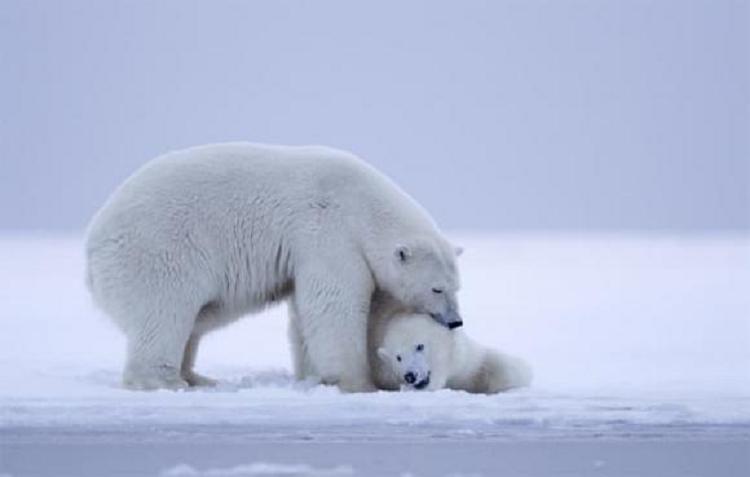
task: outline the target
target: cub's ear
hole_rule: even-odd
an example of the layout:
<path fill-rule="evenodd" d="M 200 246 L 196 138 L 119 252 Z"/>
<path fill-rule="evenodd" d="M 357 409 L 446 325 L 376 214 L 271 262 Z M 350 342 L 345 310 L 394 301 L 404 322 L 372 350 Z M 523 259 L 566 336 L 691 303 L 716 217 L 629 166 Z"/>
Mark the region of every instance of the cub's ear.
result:
<path fill-rule="evenodd" d="M 464 248 L 460 246 L 454 246 L 454 250 L 455 254 L 456 257 L 460 257 L 463 253 L 464 252 Z"/>
<path fill-rule="evenodd" d="M 395 258 L 401 263 L 407 263 L 412 257 L 412 250 L 408 246 L 404 245 L 398 245 L 395 249 L 394 254 Z"/>
<path fill-rule="evenodd" d="M 387 362 L 389 359 L 389 355 L 386 349 L 380 346 L 377 350 L 377 354 L 380 359 Z"/>

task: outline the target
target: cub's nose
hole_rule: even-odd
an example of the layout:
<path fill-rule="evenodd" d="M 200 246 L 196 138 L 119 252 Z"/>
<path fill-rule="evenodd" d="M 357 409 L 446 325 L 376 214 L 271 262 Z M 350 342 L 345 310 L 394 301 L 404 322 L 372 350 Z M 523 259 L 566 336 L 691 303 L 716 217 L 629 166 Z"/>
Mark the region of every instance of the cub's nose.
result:
<path fill-rule="evenodd" d="M 404 376 L 404 380 L 409 384 L 413 384 L 416 380 L 416 375 L 412 372 L 407 372 Z"/>
<path fill-rule="evenodd" d="M 415 389 L 420 390 L 425 388 L 429 385 L 430 381 L 430 379 L 429 375 L 421 381 L 415 384 L 414 385 Z"/>

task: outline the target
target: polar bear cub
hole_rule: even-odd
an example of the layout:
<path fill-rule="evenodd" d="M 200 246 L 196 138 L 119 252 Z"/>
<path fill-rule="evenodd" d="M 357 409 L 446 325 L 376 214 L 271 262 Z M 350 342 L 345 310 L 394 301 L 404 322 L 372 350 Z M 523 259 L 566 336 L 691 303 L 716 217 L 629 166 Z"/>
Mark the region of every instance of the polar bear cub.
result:
<path fill-rule="evenodd" d="M 375 330 L 376 343 L 371 354 L 372 379 L 379 388 L 389 390 L 407 389 L 434 390 L 445 388 L 483 394 L 495 393 L 529 385 L 532 379 L 532 369 L 521 359 L 495 351 L 477 343 L 460 330 L 450 330 L 434 322 L 429 316 L 421 314 L 399 314 L 388 320 L 382 320 L 379 325 L 384 329 Z"/>

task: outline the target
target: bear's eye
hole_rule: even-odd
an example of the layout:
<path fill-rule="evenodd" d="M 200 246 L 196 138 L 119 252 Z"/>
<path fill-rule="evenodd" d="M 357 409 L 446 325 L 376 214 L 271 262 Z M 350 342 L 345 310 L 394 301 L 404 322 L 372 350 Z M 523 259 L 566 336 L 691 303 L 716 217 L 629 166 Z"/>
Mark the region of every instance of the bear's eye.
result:
<path fill-rule="evenodd" d="M 424 349 L 424 345 L 422 344 L 418 344 L 416 347 L 416 351 L 419 352 L 423 351 Z"/>
<path fill-rule="evenodd" d="M 398 356 L 396 358 L 398 362 L 402 362 L 400 361 L 402 360 L 400 355 L 396 355 Z"/>
<path fill-rule="evenodd" d="M 432 288 L 432 291 L 437 294 L 442 294 L 444 291 L 444 289 L 442 288 Z"/>

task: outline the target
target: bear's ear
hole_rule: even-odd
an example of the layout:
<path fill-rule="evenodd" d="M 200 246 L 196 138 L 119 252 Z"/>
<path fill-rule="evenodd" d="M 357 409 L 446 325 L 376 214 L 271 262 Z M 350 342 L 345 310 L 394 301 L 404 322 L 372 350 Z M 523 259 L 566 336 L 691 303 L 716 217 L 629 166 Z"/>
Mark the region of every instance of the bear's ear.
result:
<path fill-rule="evenodd" d="M 412 255 L 412 251 L 408 246 L 404 245 L 398 245 L 395 249 L 394 254 L 395 258 L 401 263 L 407 263 L 411 259 Z"/>
<path fill-rule="evenodd" d="M 389 360 L 389 356 L 387 351 L 384 347 L 379 347 L 377 350 L 377 354 L 380 359 L 386 362 Z"/>
<path fill-rule="evenodd" d="M 464 252 L 464 248 L 460 246 L 454 246 L 454 250 L 455 254 L 456 257 L 460 257 L 463 253 Z"/>

